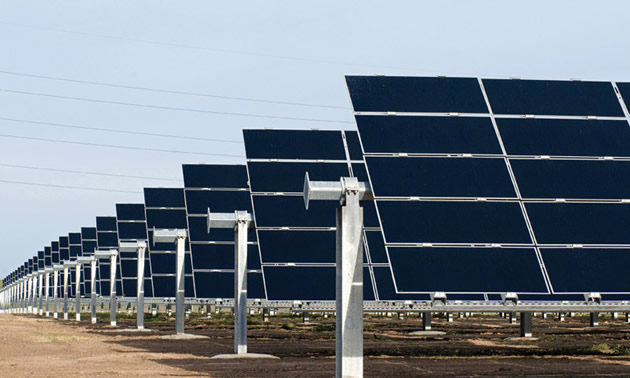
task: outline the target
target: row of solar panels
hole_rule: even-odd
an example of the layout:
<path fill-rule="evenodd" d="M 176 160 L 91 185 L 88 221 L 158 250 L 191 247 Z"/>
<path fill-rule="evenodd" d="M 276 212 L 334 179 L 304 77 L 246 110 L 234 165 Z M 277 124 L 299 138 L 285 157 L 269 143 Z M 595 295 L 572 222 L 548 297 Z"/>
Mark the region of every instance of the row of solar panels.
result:
<path fill-rule="evenodd" d="M 447 292 L 452 299 L 499 299 L 501 293 L 518 292 L 525 299 L 582 299 L 582 293 L 599 292 L 609 299 L 628 298 L 630 281 L 624 271 L 630 260 L 630 132 L 628 110 L 630 85 L 605 82 L 498 80 L 466 78 L 346 77 L 359 131 L 244 130 L 247 165 L 184 165 L 184 189 L 145 189 L 145 204 L 117 205 L 117 217 L 98 217 L 96 227 L 59 239 L 9 277 L 8 282 L 39 267 L 49 266 L 57 259 L 91 253 L 96 248 L 116 247 L 119 240 L 149 239 L 146 291 L 148 296 L 174 297 L 174 245 L 151 245 L 152 228 L 186 228 L 189 232 L 186 263 L 186 296 L 201 298 L 232 297 L 233 231 L 216 229 L 207 234 L 205 216 L 209 206 L 213 212 L 253 211 L 256 226 L 249 238 L 249 296 L 274 300 L 334 300 L 335 249 L 335 202 L 314 202 L 306 212 L 301 194 L 305 172 L 314 180 L 338 181 L 341 176 L 353 176 L 370 183 L 376 200 L 364 203 L 364 295 L 366 300 L 426 300 L 435 291 Z M 135 254 L 121 255 L 119 290 L 127 296 L 135 296 Z M 100 293 L 107 296 L 109 268 L 99 264 Z"/>

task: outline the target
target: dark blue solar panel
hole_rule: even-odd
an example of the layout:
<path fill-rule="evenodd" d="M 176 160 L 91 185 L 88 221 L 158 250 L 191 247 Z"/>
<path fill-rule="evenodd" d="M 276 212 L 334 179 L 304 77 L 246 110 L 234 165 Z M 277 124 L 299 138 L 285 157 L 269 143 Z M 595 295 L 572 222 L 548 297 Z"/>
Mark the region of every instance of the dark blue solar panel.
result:
<path fill-rule="evenodd" d="M 389 267 L 374 267 L 373 269 L 379 297 L 379 300 L 429 300 L 430 296 L 427 294 L 397 294 L 394 284 L 391 271 Z"/>
<path fill-rule="evenodd" d="M 96 227 L 98 231 L 116 231 L 116 217 L 96 217 Z"/>
<path fill-rule="evenodd" d="M 533 80 L 517 80 L 483 79 L 484 86 L 494 113 L 499 114 L 528 114 L 578 116 L 624 116 L 613 88 L 610 82 L 589 82 L 567 81 Z"/>
<path fill-rule="evenodd" d="M 399 292 L 432 292 L 436 291 L 455 292 L 547 292 L 541 269 L 534 249 L 482 248 L 403 248 L 389 247 L 389 254 L 392 268 L 396 273 L 396 284 Z M 407 267 L 427 266 L 420 275 L 416 270 Z"/>
<path fill-rule="evenodd" d="M 511 155 L 533 155 L 538 156 L 542 155 L 559 156 L 621 156 L 626 157 L 630 156 L 630 128 L 626 121 L 604 120 L 537 119 L 536 119 L 497 119 L 496 121 L 507 153 Z"/>
<path fill-rule="evenodd" d="M 122 259 L 120 260 L 121 270 L 121 275 L 123 278 L 127 278 L 131 277 L 135 278 L 137 277 L 138 261 L 137 259 Z"/>
<path fill-rule="evenodd" d="M 197 298 L 234 298 L 234 277 L 232 272 L 195 272 L 195 282 L 204 282 L 204 286 L 197 283 Z M 248 273 L 247 284 L 248 294 L 248 298 L 265 298 L 262 274 L 258 273 Z"/>
<path fill-rule="evenodd" d="M 386 253 L 382 232 L 380 231 L 366 231 L 365 233 L 367 241 L 367 245 L 371 259 L 372 263 L 389 263 Z"/>
<path fill-rule="evenodd" d="M 186 210 L 168 209 L 146 209 L 147 223 L 147 227 L 150 229 L 154 228 L 177 229 L 187 229 Z"/>
<path fill-rule="evenodd" d="M 184 184 L 186 188 L 248 188 L 247 181 L 247 173 L 245 165 L 203 165 L 183 165 L 183 170 Z"/>
<path fill-rule="evenodd" d="M 69 238 L 66 236 L 61 236 L 59 239 L 59 244 L 60 248 L 67 248 L 69 245 Z"/>
<path fill-rule="evenodd" d="M 551 279 L 551 283 L 555 292 L 627 292 L 630 285 L 630 278 L 626 272 L 626 268 L 630 262 L 630 249 L 548 249 L 542 248 L 541 253 L 546 267 Z"/>
<path fill-rule="evenodd" d="M 281 263 L 285 262 L 296 263 L 335 263 L 336 259 L 336 231 L 326 231 L 266 230 L 259 230 L 258 234 L 262 259 L 263 263 Z"/>
<path fill-rule="evenodd" d="M 81 233 L 70 233 L 69 236 L 69 243 L 74 245 L 78 245 L 81 244 Z"/>
<path fill-rule="evenodd" d="M 346 82 L 349 89 L 353 106 L 355 111 L 386 111 L 409 112 L 450 112 L 473 113 L 487 113 L 488 111 L 478 80 L 473 78 L 406 77 L 362 76 L 346 76 Z"/>
<path fill-rule="evenodd" d="M 359 138 L 357 131 L 345 131 L 346 141 L 351 161 L 352 160 L 363 160 L 363 156 Z"/>
<path fill-rule="evenodd" d="M 310 180 L 315 181 L 339 181 L 341 177 L 345 177 L 349 176 L 348 164 L 344 163 L 295 163 L 279 162 L 275 163 L 265 162 L 249 162 L 248 166 L 252 187 L 252 192 L 296 192 L 303 193 L 305 174 L 308 171 Z"/>
<path fill-rule="evenodd" d="M 192 214 L 207 215 L 208 207 L 213 212 L 228 212 L 232 213 L 236 210 L 241 210 L 251 212 L 251 199 L 248 191 L 226 191 L 192 190 L 186 190 L 186 203 L 188 214 Z"/>
<path fill-rule="evenodd" d="M 117 248 L 118 246 L 118 237 L 116 233 L 108 232 L 98 232 L 97 235 L 97 243 L 99 247 L 99 248 L 110 247 Z"/>
<path fill-rule="evenodd" d="M 297 298 L 304 300 L 335 300 L 335 267 L 280 267 L 264 266 L 263 268 L 268 296 L 268 300 L 294 300 Z"/>
<path fill-rule="evenodd" d="M 253 201 L 256 213 L 256 227 L 335 227 L 336 223 L 336 209 L 339 205 L 333 201 L 314 201 L 309 204 L 309 210 L 305 209 L 304 201 L 302 196 L 253 196 Z"/>
<path fill-rule="evenodd" d="M 185 208 L 184 191 L 180 188 L 144 188 L 145 206 L 148 207 L 156 207 L 179 208 Z"/>
<path fill-rule="evenodd" d="M 80 256 L 82 252 L 82 246 L 80 245 L 71 245 L 70 248 L 70 257 L 73 257 Z"/>
<path fill-rule="evenodd" d="M 617 83 L 617 86 L 624 101 L 626 108 L 630 110 L 630 83 Z"/>
<path fill-rule="evenodd" d="M 85 239 L 96 240 L 96 228 L 88 227 L 82 227 L 81 230 L 81 237 L 83 241 Z"/>
<path fill-rule="evenodd" d="M 378 201 L 378 206 L 387 243 L 417 243 L 421 242 L 440 243 L 531 243 L 527 227 L 518 202 L 450 202 L 438 201 L 430 202 Z"/>
<path fill-rule="evenodd" d="M 346 160 L 346 156 L 342 136 L 340 131 L 289 130 L 243 130 L 247 159 L 313 159 L 336 160 Z"/>
<path fill-rule="evenodd" d="M 235 252 L 235 248 L 233 244 L 191 244 L 191 252 L 195 270 L 202 269 L 234 269 Z M 260 269 L 260 261 L 258 249 L 255 245 L 248 245 L 248 256 L 247 267 L 249 270 Z M 196 282 L 197 287 L 202 283 Z"/>
<path fill-rule="evenodd" d="M 120 239 L 134 239 L 136 240 L 147 239 L 146 223 L 142 222 L 138 223 L 124 222 L 120 222 L 118 225 L 118 234 Z"/>
<path fill-rule="evenodd" d="M 527 203 L 526 207 L 538 243 L 547 244 L 630 244 L 630 235 L 627 231 L 630 227 L 630 204 L 566 203 Z"/>
<path fill-rule="evenodd" d="M 141 221 L 145 220 L 145 211 L 144 204 L 116 204 L 116 209 L 117 217 L 116 217 L 118 221 L 131 221 L 136 220 Z"/>
<path fill-rule="evenodd" d="M 384 197 L 408 197 L 412 196 L 431 197 L 516 197 L 505 161 L 501 158 L 421 158 L 369 157 L 365 159 L 369 166 L 373 192 L 375 196 Z"/>
<path fill-rule="evenodd" d="M 153 276 L 152 280 L 153 282 L 153 297 L 163 298 L 166 297 L 171 297 L 171 298 L 176 296 L 176 281 L 175 276 Z M 185 297 L 194 297 L 194 290 L 192 277 L 185 277 Z"/>
<path fill-rule="evenodd" d="M 84 255 L 87 254 L 93 254 L 93 253 L 97 247 L 97 243 L 96 240 L 83 240 L 82 243 L 82 251 Z"/>
<path fill-rule="evenodd" d="M 493 125 L 489 117 L 438 117 L 416 116 L 355 116 L 363 147 L 365 153 L 445 153 L 498 154 L 502 153 Z"/>
<path fill-rule="evenodd" d="M 552 160 L 512 160 L 510 162 L 519 185 L 520 192 L 524 198 L 565 198 L 588 199 L 621 199 L 630 198 L 630 161 L 604 161 Z"/>

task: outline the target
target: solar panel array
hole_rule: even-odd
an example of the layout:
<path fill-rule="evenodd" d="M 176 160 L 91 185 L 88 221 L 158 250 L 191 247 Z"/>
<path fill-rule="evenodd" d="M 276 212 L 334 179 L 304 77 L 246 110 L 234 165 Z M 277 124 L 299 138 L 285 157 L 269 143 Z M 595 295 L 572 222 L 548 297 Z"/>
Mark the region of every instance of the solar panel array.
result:
<path fill-rule="evenodd" d="M 237 210 L 245 210 L 251 212 L 251 206 L 246 167 L 242 165 L 183 165 L 185 197 L 190 246 L 196 294 L 197 298 L 234 298 L 234 231 L 230 229 L 214 229 L 207 233 L 207 217 L 208 207 L 213 212 L 233 212 Z M 256 235 L 252 230 L 249 236 L 248 261 L 248 298 L 265 298 L 260 260 L 256 245 Z"/>
<path fill-rule="evenodd" d="M 176 288 L 175 276 L 176 270 L 176 256 L 175 243 L 159 243 L 153 244 L 153 228 L 160 229 L 187 229 L 186 207 L 183 188 L 144 188 L 146 220 L 148 231 L 148 251 L 153 288 L 153 297 L 174 297 Z M 185 297 L 195 297 L 194 278 L 192 274 L 190 250 L 187 244 L 185 256 Z"/>
<path fill-rule="evenodd" d="M 7 283 L 77 256 L 92 255 L 95 249 L 117 248 L 120 241 L 148 240 L 145 286 L 146 295 L 162 298 L 175 296 L 175 243 L 152 244 L 152 228 L 188 229 L 185 264 L 186 297 L 221 298 L 233 297 L 234 235 L 231 229 L 206 230 L 207 208 L 214 212 L 253 211 L 256 227 L 249 236 L 248 282 L 249 297 L 273 300 L 331 300 L 335 299 L 335 202 L 314 201 L 307 212 L 301 195 L 306 171 L 312 180 L 338 181 L 340 177 L 353 176 L 370 183 L 375 201 L 364 201 L 364 299 L 369 300 L 426 300 L 434 292 L 447 292 L 450 299 L 499 299 L 501 294 L 515 291 L 522 299 L 580 299 L 583 293 L 602 292 L 605 299 L 627 299 L 630 294 L 630 281 L 624 269 L 630 258 L 630 119 L 630 83 L 425 77 L 347 76 L 347 82 L 358 131 L 280 130 L 244 130 L 247 165 L 183 165 L 184 188 L 145 188 L 144 204 L 117 204 L 115 217 L 96 217 L 96 226 L 60 237 L 4 279 Z M 120 253 L 116 292 L 129 297 L 136 296 L 136 253 Z M 97 294 L 109 295 L 109 261 L 99 261 Z M 90 265 L 83 265 L 81 295 L 89 293 Z M 71 285 L 77 279 L 71 269 Z"/>
<path fill-rule="evenodd" d="M 117 228 L 118 238 L 120 242 L 134 242 L 148 239 L 144 204 L 116 204 L 116 210 Z M 137 294 L 137 252 L 119 252 L 120 266 L 120 274 L 122 278 L 123 287 L 122 295 L 126 297 L 135 297 Z M 145 296 L 153 297 L 150 267 L 148 254 L 145 253 L 145 273 L 144 271 L 145 282 L 144 286 Z"/>

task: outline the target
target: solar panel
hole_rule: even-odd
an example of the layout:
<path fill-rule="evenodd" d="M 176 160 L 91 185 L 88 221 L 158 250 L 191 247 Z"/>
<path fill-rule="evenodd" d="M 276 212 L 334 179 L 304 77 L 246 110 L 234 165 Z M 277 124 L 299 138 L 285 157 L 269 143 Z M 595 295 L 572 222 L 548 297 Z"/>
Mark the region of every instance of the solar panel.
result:
<path fill-rule="evenodd" d="M 230 229 L 213 229 L 208 233 L 206 224 L 208 207 L 214 212 L 233 212 L 237 210 L 245 210 L 251 212 L 251 204 L 246 167 L 242 165 L 203 165 L 183 165 L 183 173 L 185 188 L 185 199 L 190 235 L 189 239 L 192 258 L 192 267 L 197 298 L 234 298 L 234 231 Z M 265 294 L 259 255 L 256 245 L 256 236 L 253 230 L 249 234 L 248 261 L 248 298 L 266 298 Z"/>
<path fill-rule="evenodd" d="M 69 245 L 69 252 L 71 260 L 76 260 L 76 257 L 82 256 L 82 246 L 81 233 L 77 232 L 78 233 L 69 233 L 68 237 Z M 68 285 L 69 285 L 68 289 L 72 297 L 76 296 L 76 285 L 75 287 L 76 279 L 76 273 L 75 269 L 70 269 L 70 275 Z"/>
<path fill-rule="evenodd" d="M 153 228 L 180 229 L 187 229 L 187 224 L 184 192 L 183 188 L 144 188 L 146 222 L 148 231 L 148 249 L 150 276 L 152 280 L 152 293 L 154 297 L 167 298 L 175 297 L 176 285 L 175 278 L 176 268 L 175 259 L 176 254 L 175 243 L 157 243 L 153 246 Z M 187 244 L 185 256 L 185 297 L 195 297 L 190 250 Z M 150 296 L 148 292 L 145 296 Z"/>
<path fill-rule="evenodd" d="M 133 242 L 141 240 L 147 240 L 147 233 L 144 204 L 138 204 L 126 203 L 116 205 L 118 238 L 122 242 Z M 137 296 L 137 252 L 119 252 L 120 269 L 123 285 L 122 295 L 126 297 L 133 297 Z M 149 257 L 145 253 L 145 283 L 144 287 L 146 296 L 152 297 L 152 283 L 151 279 Z"/>
<path fill-rule="evenodd" d="M 347 80 L 367 169 L 383 234 L 383 241 L 397 294 L 436 292 L 483 294 L 487 298 L 504 292 L 518 292 L 525 298 L 568 298 L 575 294 L 591 292 L 628 294 L 627 280 L 617 271 L 630 257 L 630 240 L 626 231 L 630 225 L 630 210 L 627 172 L 630 168 L 630 133 L 628 112 L 621 96 L 630 96 L 630 87 L 619 83 L 620 97 L 615 90 L 616 83 L 601 82 L 404 77 L 395 78 L 350 76 Z M 370 234 L 370 246 L 379 242 L 376 234 Z"/>
<path fill-rule="evenodd" d="M 108 216 L 109 217 L 99 216 L 96 220 L 97 248 L 103 250 L 114 249 L 118 249 L 118 241 L 117 222 L 116 217 Z M 98 274 L 97 272 L 99 293 L 104 296 L 110 296 L 110 271 L 111 267 L 109 259 L 99 259 L 97 266 Z M 120 259 L 117 259 L 116 280 L 116 293 L 119 295 L 124 292 L 122 287 Z"/>
<path fill-rule="evenodd" d="M 94 252 L 97 248 L 97 232 L 95 227 L 81 227 L 81 256 L 89 256 L 94 255 Z M 90 291 L 91 269 L 90 264 L 82 264 L 82 272 L 80 285 L 81 295 L 85 295 Z M 97 294 L 100 293 L 100 285 L 96 284 L 96 288 Z M 98 278 L 98 263 L 97 265 L 97 280 Z"/>
<path fill-rule="evenodd" d="M 336 211 L 338 204 L 326 201 L 317 201 L 309 204 L 309 210 L 305 209 L 302 195 L 305 172 L 309 173 L 310 180 L 323 181 L 339 181 L 340 177 L 356 176 L 367 180 L 367 174 L 365 169 L 357 133 L 350 131 L 263 130 L 244 130 L 247 164 L 258 242 L 268 299 L 273 300 L 335 300 L 334 282 L 336 255 Z M 386 281 L 375 283 L 375 272 L 381 268 L 389 269 L 383 245 L 374 240 L 373 234 L 381 234 L 377 217 L 373 204 L 368 202 L 363 205 L 366 229 L 364 239 L 364 299 L 368 300 L 403 299 L 395 294 L 393 285 Z"/>

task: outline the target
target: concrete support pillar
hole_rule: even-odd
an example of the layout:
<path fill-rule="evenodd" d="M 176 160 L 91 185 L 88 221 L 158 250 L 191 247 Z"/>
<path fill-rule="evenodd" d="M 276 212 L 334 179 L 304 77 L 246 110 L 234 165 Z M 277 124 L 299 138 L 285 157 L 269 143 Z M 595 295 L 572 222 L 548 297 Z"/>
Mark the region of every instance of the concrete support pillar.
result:
<path fill-rule="evenodd" d="M 97 321 L 96 308 L 97 304 L 96 299 L 97 299 L 96 294 L 96 260 L 95 258 L 90 262 L 91 270 L 91 277 L 90 281 L 91 293 L 90 295 L 91 299 L 91 323 L 96 325 Z"/>
<path fill-rule="evenodd" d="M 591 327 L 595 327 L 599 325 L 599 313 L 597 312 L 591 312 L 590 315 L 590 325 Z"/>
<path fill-rule="evenodd" d="M 422 312 L 423 327 L 423 331 L 429 331 L 431 330 L 432 314 L 431 312 Z"/>
<path fill-rule="evenodd" d="M 520 336 L 523 337 L 532 337 L 532 313 L 530 312 L 521 312 L 520 315 Z"/>
<path fill-rule="evenodd" d="M 176 334 L 183 334 L 185 325 L 185 272 L 185 243 L 186 237 L 185 235 L 181 236 L 178 235 L 176 241 L 176 249 L 177 253 L 176 257 L 177 261 L 176 268 Z"/>

